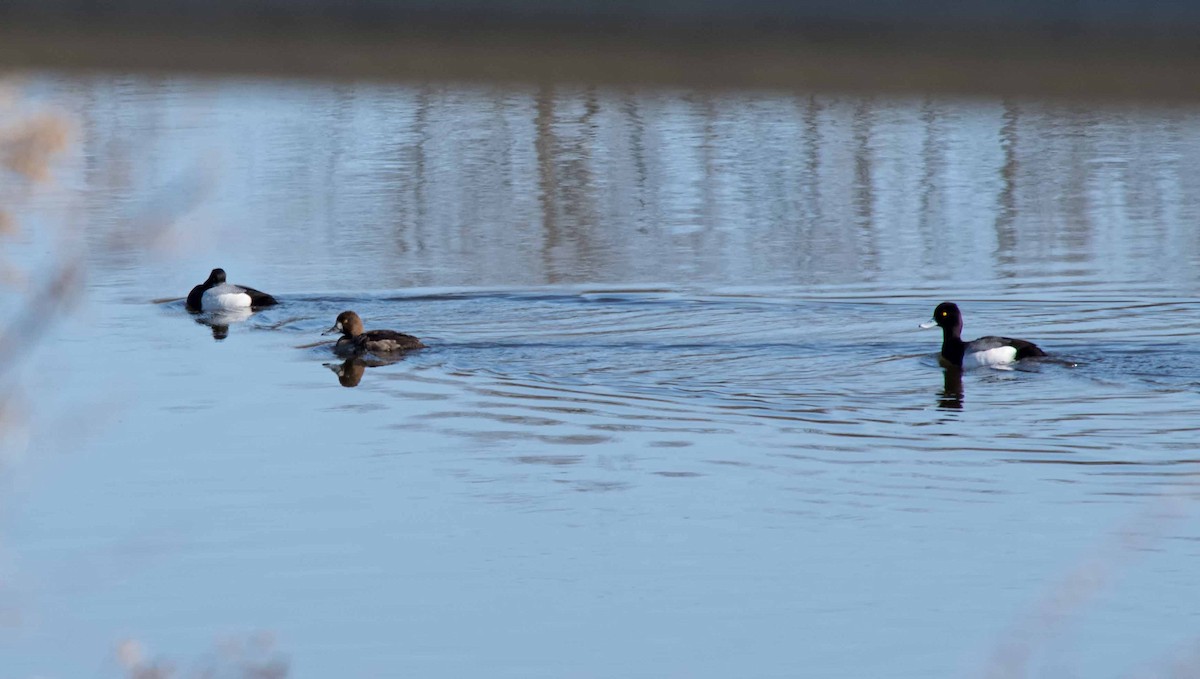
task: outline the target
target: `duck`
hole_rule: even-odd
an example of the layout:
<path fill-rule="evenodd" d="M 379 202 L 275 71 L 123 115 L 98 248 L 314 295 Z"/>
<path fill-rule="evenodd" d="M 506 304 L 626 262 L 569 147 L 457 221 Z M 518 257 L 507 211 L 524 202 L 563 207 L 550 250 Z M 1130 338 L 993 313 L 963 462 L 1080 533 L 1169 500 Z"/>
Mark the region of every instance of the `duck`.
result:
<path fill-rule="evenodd" d="M 964 369 L 988 366 L 1003 366 L 1027 358 L 1045 357 L 1047 353 L 1030 341 L 1005 337 L 987 336 L 968 342 L 963 341 L 961 337 L 963 322 L 961 311 L 955 303 L 943 302 L 934 309 L 932 320 L 919 325 L 925 329 L 940 326 L 943 331 L 943 341 L 940 354 L 940 361 L 949 366 Z"/>
<path fill-rule="evenodd" d="M 211 311 L 226 311 L 242 309 L 255 309 L 279 304 L 277 300 L 271 295 L 247 286 L 226 283 L 226 272 L 221 268 L 214 268 L 205 283 L 195 286 L 187 296 L 186 305 L 187 309 L 192 312 Z"/>
<path fill-rule="evenodd" d="M 340 355 L 355 355 L 367 352 L 375 354 L 390 354 L 417 349 L 424 348 L 424 344 L 414 336 L 390 330 L 378 330 L 364 331 L 363 322 L 356 312 L 347 310 L 338 315 L 334 325 L 322 334 L 342 333 L 333 350 Z"/>

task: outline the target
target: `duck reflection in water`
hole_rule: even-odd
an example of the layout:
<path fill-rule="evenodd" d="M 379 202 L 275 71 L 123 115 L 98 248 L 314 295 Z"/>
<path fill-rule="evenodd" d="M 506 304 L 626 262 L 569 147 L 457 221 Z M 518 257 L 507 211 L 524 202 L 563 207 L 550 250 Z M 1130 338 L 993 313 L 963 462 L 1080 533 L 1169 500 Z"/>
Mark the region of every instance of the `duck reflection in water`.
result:
<path fill-rule="evenodd" d="M 964 393 L 962 377 L 963 373 L 962 369 L 955 367 L 944 367 L 944 387 L 938 392 L 938 409 L 962 409 Z"/>
<path fill-rule="evenodd" d="M 247 320 L 253 313 L 250 308 L 232 310 L 205 312 L 198 313 L 195 317 L 195 323 L 210 327 L 214 341 L 220 341 L 226 339 L 229 333 L 230 325 Z"/>
<path fill-rule="evenodd" d="M 337 376 L 339 384 L 344 387 L 354 387 L 358 386 L 368 367 L 379 367 L 389 365 L 404 359 L 403 355 L 385 360 L 385 359 L 357 356 L 353 356 L 340 363 L 328 363 L 322 364 L 331 370 Z"/>

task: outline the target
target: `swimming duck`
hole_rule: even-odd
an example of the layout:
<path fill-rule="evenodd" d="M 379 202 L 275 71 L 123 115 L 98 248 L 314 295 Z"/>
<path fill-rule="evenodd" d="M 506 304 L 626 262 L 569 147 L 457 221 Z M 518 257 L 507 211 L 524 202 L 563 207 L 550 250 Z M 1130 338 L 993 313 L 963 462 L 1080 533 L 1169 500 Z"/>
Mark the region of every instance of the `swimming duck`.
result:
<path fill-rule="evenodd" d="M 203 283 L 194 287 L 187 297 L 186 305 L 188 310 L 193 312 L 221 310 L 251 309 L 274 305 L 278 303 L 273 296 L 255 289 L 244 286 L 227 283 L 225 270 L 217 268 L 212 270 L 207 280 Z"/>
<path fill-rule="evenodd" d="M 367 352 L 378 354 L 385 354 L 406 351 L 426 347 L 417 337 L 390 330 L 374 330 L 364 332 L 362 319 L 354 311 L 344 311 L 338 315 L 334 325 L 322 334 L 342 333 L 334 348 L 335 352 L 344 355 L 351 355 Z"/>
<path fill-rule="evenodd" d="M 941 327 L 943 331 L 943 342 L 939 358 L 952 367 L 969 368 L 1009 364 L 1022 359 L 1046 356 L 1045 352 L 1033 343 L 1025 340 L 993 336 L 985 336 L 969 342 L 964 342 L 961 338 L 963 323 L 961 312 L 955 303 L 945 302 L 935 307 L 932 320 L 921 324 L 921 328 Z"/>

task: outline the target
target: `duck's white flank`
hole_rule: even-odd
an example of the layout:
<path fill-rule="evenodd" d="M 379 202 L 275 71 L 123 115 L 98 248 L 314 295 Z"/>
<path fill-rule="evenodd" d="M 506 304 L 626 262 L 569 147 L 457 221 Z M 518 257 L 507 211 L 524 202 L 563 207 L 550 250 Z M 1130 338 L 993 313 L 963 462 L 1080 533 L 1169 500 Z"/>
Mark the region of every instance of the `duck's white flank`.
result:
<path fill-rule="evenodd" d="M 226 283 L 207 289 L 202 295 L 202 310 L 231 310 L 242 309 L 251 307 L 251 297 L 240 287 Z"/>
<path fill-rule="evenodd" d="M 1017 351 L 1016 347 L 1005 345 L 982 351 L 972 352 L 968 349 L 963 358 L 963 368 L 967 369 L 979 367 L 995 366 L 1013 363 L 1016 359 Z"/>

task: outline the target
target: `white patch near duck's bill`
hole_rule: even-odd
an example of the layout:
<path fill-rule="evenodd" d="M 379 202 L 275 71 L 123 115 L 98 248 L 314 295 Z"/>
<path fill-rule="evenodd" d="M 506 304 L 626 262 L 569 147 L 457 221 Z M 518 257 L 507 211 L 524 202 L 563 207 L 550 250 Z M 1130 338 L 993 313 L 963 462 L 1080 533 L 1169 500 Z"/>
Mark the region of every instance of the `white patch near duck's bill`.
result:
<path fill-rule="evenodd" d="M 250 295 L 245 293 L 243 289 L 237 286 L 226 283 L 208 289 L 203 294 L 201 304 L 202 310 L 231 310 L 249 308 L 252 302 Z"/>
<path fill-rule="evenodd" d="M 994 366 L 1012 363 L 1016 360 L 1017 351 L 1016 347 L 1005 345 L 982 351 L 966 353 L 963 358 L 963 369 L 979 367 Z"/>

